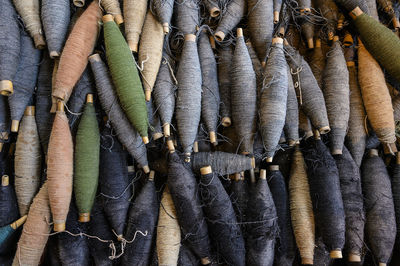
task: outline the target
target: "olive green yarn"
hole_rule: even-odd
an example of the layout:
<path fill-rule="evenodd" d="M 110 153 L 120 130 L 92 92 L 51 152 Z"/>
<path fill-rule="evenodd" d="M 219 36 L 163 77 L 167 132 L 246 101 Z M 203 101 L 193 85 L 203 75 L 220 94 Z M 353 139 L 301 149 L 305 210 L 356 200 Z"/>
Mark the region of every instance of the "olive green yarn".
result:
<path fill-rule="evenodd" d="M 78 128 L 76 136 L 76 140 L 74 156 L 74 192 L 79 213 L 86 213 L 90 212 L 93 205 L 98 185 L 99 169 L 100 145 L 100 136 L 98 124 L 96 117 L 95 109 L 93 103 L 86 103 Z"/>
<path fill-rule="evenodd" d="M 357 17 L 354 21 L 355 25 L 360 33 L 360 37 L 363 43 L 366 48 L 370 53 L 380 64 L 388 73 L 398 81 L 400 81 L 400 39 L 388 28 L 373 18 L 368 15 L 364 13 Z"/>
<path fill-rule="evenodd" d="M 132 54 L 120 30 L 114 21 L 109 21 L 104 23 L 104 35 L 107 59 L 113 81 L 115 85 L 117 93 L 121 106 L 131 123 L 142 137 L 148 136 L 148 118 L 144 93 L 138 71 Z"/>

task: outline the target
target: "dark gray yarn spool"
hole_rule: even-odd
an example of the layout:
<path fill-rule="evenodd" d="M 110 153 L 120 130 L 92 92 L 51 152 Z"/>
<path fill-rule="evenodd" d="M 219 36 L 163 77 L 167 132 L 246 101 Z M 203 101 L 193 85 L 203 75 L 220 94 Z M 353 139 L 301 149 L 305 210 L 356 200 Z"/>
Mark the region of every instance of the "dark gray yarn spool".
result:
<path fill-rule="evenodd" d="M 251 42 L 257 54 L 260 61 L 265 62 L 266 61 L 267 53 L 271 44 L 274 27 L 274 19 L 273 14 L 274 8 L 272 0 L 250 0 L 247 2 L 248 6 L 248 10 L 247 14 L 248 20 L 248 25 Z"/>
<path fill-rule="evenodd" d="M 44 32 L 46 36 L 46 41 L 48 48 L 51 57 L 56 57 L 60 55 L 63 48 L 65 42 L 69 24 L 70 20 L 70 0 L 42 0 L 41 5 L 41 16 L 43 27 Z"/>
<path fill-rule="evenodd" d="M 274 0 L 273 3 L 273 10 L 276 12 L 280 12 L 282 4 L 282 0 Z"/>
<path fill-rule="evenodd" d="M 150 0 L 150 7 L 152 12 L 157 18 L 161 24 L 163 24 L 167 23 L 170 25 L 171 20 L 173 12 L 174 4 L 174 0 Z"/>
<path fill-rule="evenodd" d="M 203 124 L 200 124 L 198 130 L 197 136 L 196 139 L 199 153 L 200 152 L 211 152 L 211 144 L 208 138 L 208 134 L 205 130 Z"/>
<path fill-rule="evenodd" d="M 322 50 L 322 47 L 318 46 L 316 46 L 313 50 L 311 55 L 309 58 L 308 62 L 314 76 L 320 88 L 324 87 L 323 86 L 323 75 L 326 64 L 326 60 L 325 55 Z"/>
<path fill-rule="evenodd" d="M 252 61 L 253 69 L 256 75 L 257 93 L 257 107 L 259 110 L 260 106 L 260 93 L 263 87 L 264 77 L 264 70 L 258 57 L 250 41 L 249 40 L 246 44 L 248 51 Z"/>
<path fill-rule="evenodd" d="M 36 85 L 41 57 L 41 51 L 35 48 L 33 41 L 29 34 L 22 29 L 20 31 L 20 47 L 21 45 L 20 58 L 18 68 L 13 83 L 14 93 L 8 98 L 11 116 L 11 120 L 20 121 L 28 104 L 31 99 L 35 89 Z"/>
<path fill-rule="evenodd" d="M 377 155 L 368 155 L 363 161 L 361 168 L 362 187 L 364 198 L 364 202 L 366 213 L 365 233 L 368 239 L 369 247 L 374 255 L 378 262 L 385 263 L 389 262 L 395 241 L 396 235 L 396 223 L 393 197 L 390 178 L 383 160 Z"/>
<path fill-rule="evenodd" d="M 201 112 L 202 120 L 208 133 L 213 132 L 216 134 L 219 117 L 219 112 L 220 98 L 219 91 L 217 70 L 217 66 L 215 58 L 210 42 L 208 34 L 205 32 L 201 32 L 199 39 L 198 48 L 202 77 L 202 91 Z M 214 145 L 218 144 L 215 141 Z M 213 142 L 212 138 L 210 142 Z"/>
<path fill-rule="evenodd" d="M 198 126 L 200 121 L 201 109 L 201 87 L 202 81 L 200 64 L 198 54 L 196 41 L 186 40 L 184 44 L 181 56 L 181 60 L 179 66 L 177 74 L 178 87 L 178 91 L 176 103 L 176 117 L 179 137 L 183 148 L 183 152 L 189 155 L 192 151 L 194 142 L 196 138 Z"/>
<path fill-rule="evenodd" d="M 10 131 L 10 118 L 8 101 L 6 96 L 0 95 L 0 143 L 4 143 L 8 139 L 8 135 Z"/>
<path fill-rule="evenodd" d="M 174 71 L 175 65 L 174 61 L 168 54 L 164 52 L 160 67 L 155 84 L 153 89 L 153 93 L 154 101 L 156 108 L 161 120 L 162 125 L 171 124 L 174 112 L 175 106 L 175 96 L 176 84 L 173 78 L 171 71 Z"/>
<path fill-rule="evenodd" d="M 240 145 L 239 149 L 240 153 L 253 153 L 253 149 L 254 135 L 256 131 L 256 122 L 257 108 L 256 104 L 257 100 L 256 76 L 252 66 L 252 62 L 244 41 L 243 36 L 237 38 L 236 45 L 232 62 L 231 73 L 232 80 L 231 93 L 232 120 L 237 133 Z"/>
<path fill-rule="evenodd" d="M 149 126 L 150 124 L 148 131 L 149 129 L 149 134 L 154 138 L 158 138 L 162 137 L 163 132 L 162 130 L 160 118 L 159 114 L 157 110 L 154 105 L 154 103 L 152 99 L 149 100 L 151 101 L 146 101 L 146 104 L 148 116 Z"/>
<path fill-rule="evenodd" d="M 205 166 L 210 165 L 215 173 L 219 175 L 224 175 L 237 173 L 248 170 L 252 169 L 252 163 L 251 158 L 246 156 L 229 153 L 216 151 L 217 152 L 198 152 L 193 154 L 191 159 L 192 163 L 192 167 L 194 172 L 199 173 L 201 168 Z"/>
<path fill-rule="evenodd" d="M 299 140 L 299 114 L 298 103 L 295 89 L 294 88 L 293 80 L 290 72 L 290 68 L 291 67 L 287 66 L 288 80 L 288 93 L 286 111 L 286 115 L 284 129 L 285 134 L 290 145 L 292 145 Z"/>
<path fill-rule="evenodd" d="M 0 3 L 1 8 L 0 11 L 0 30 L 1 34 L 0 39 L 0 81 L 4 80 L 8 80 L 13 81 L 16 72 L 18 67 L 19 62 L 20 48 L 20 32 L 17 20 L 17 14 L 14 8 L 11 0 L 1 0 Z"/>
<path fill-rule="evenodd" d="M 369 11 L 368 6 L 365 0 L 335 0 L 335 2 L 343 7 L 349 12 L 351 11 L 358 6 L 359 7 L 360 7 L 362 11 L 368 14 L 369 14 Z"/>
<path fill-rule="evenodd" d="M 232 62 L 233 52 L 232 46 L 230 45 L 228 46 L 223 46 L 218 49 L 218 78 L 219 86 L 220 102 L 221 100 L 220 107 L 220 115 L 222 119 L 222 126 L 229 126 L 230 124 L 224 124 L 224 118 L 229 118 L 231 121 L 231 81 L 230 70 Z"/>
<path fill-rule="evenodd" d="M 286 45 L 287 54 L 286 58 L 291 70 L 292 76 L 300 103 L 302 109 L 309 118 L 314 127 L 326 134 L 329 129 L 329 123 L 323 94 L 308 64 L 300 54 L 293 47 Z"/>
<path fill-rule="evenodd" d="M 265 69 L 264 76 L 265 76 L 263 88 L 260 94 L 260 108 L 259 112 L 260 122 L 259 126 L 265 149 L 266 157 L 272 159 L 277 148 L 285 122 L 286 114 L 286 108 L 288 93 L 288 86 L 287 67 L 283 49 L 283 43 L 276 43 L 271 46 L 270 52 Z"/>
<path fill-rule="evenodd" d="M 177 19 L 176 24 L 179 31 L 185 35 L 188 34 L 193 34 L 197 31 L 196 27 L 200 25 L 200 10 L 198 0 L 179 0 L 175 2 L 176 13 Z"/>
<path fill-rule="evenodd" d="M 37 83 L 36 100 L 35 116 L 38 129 L 39 137 L 43 152 L 47 155 L 47 150 L 53 122 L 55 113 L 49 113 L 52 105 L 52 74 L 54 65 L 54 61 L 50 59 L 48 53 L 46 52 L 43 57 L 42 61 L 40 65 Z"/>
<path fill-rule="evenodd" d="M 232 0 L 227 3 L 226 11 L 222 14 L 222 17 L 215 31 L 217 34 L 220 30 L 224 35 L 224 36 L 228 35 L 237 25 L 243 17 L 245 14 L 247 8 L 247 4 L 245 0 Z"/>
<path fill-rule="evenodd" d="M 98 94 L 101 104 L 109 118 L 118 138 L 128 151 L 140 165 L 142 167 L 148 165 L 146 148 L 140 136 L 130 123 L 119 104 L 117 96 L 112 83 L 110 75 L 105 64 L 99 59 L 91 57 L 90 60 L 92 70 L 94 74 L 95 81 Z"/>
<path fill-rule="evenodd" d="M 332 154 L 341 154 L 342 152 L 344 141 L 347 131 L 350 112 L 350 102 L 349 79 L 349 73 L 347 69 L 346 61 L 339 41 L 335 41 L 327 55 L 326 66 L 324 72 L 324 79 L 323 77 L 324 85 L 323 90 L 329 122 L 331 128 L 330 137 L 330 146 Z"/>

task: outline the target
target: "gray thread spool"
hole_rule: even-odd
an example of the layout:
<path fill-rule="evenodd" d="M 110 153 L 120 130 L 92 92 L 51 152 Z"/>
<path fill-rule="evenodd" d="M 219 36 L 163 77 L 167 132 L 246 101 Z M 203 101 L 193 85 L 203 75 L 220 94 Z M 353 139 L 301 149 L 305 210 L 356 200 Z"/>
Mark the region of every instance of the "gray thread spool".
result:
<path fill-rule="evenodd" d="M 163 57 L 159 71 L 157 77 L 153 91 L 154 102 L 162 123 L 164 136 L 169 138 L 170 134 L 170 126 L 174 112 L 175 106 L 175 94 L 176 84 L 174 79 L 172 75 L 174 70 L 175 63 L 168 54 L 164 52 Z"/>
<path fill-rule="evenodd" d="M 202 0 L 202 1 L 206 8 L 209 12 L 210 17 L 213 18 L 218 18 L 216 17 L 220 16 L 221 12 L 220 7 L 219 9 L 218 1 L 212 0 Z"/>
<path fill-rule="evenodd" d="M 180 0 L 175 3 L 176 7 L 177 24 L 178 30 L 184 34 L 184 35 L 189 34 L 194 34 L 197 30 L 197 26 L 199 26 L 200 21 L 199 14 L 200 10 L 199 8 L 198 1 L 196 0 Z"/>
<path fill-rule="evenodd" d="M 246 5 L 247 5 L 245 0 L 233 0 L 228 3 L 227 4 L 226 10 L 216 30 L 215 31 L 215 38 L 219 41 L 223 41 L 225 37 L 240 21 L 245 14 L 246 9 Z"/>
<path fill-rule="evenodd" d="M 218 144 L 216 134 L 217 130 L 220 100 L 218 81 L 216 60 L 210 43 L 209 38 L 207 33 L 203 31 L 200 35 L 199 40 L 198 48 L 202 77 L 202 105 L 201 112 L 202 120 L 209 134 L 210 142 L 215 146 Z"/>
<path fill-rule="evenodd" d="M 250 41 L 249 40 L 246 44 L 250 57 L 252 61 L 253 68 L 256 75 L 257 93 L 257 106 L 258 110 L 259 108 L 260 102 L 259 104 L 260 93 L 262 89 L 263 85 L 264 77 L 264 69 Z"/>
<path fill-rule="evenodd" d="M 273 3 L 273 15 L 274 21 L 273 19 L 274 24 L 278 23 L 279 21 L 279 16 L 281 9 L 282 4 L 282 0 L 274 0 Z"/>
<path fill-rule="evenodd" d="M 347 130 L 350 111 L 349 73 L 348 72 L 346 63 L 340 43 L 337 36 L 335 36 L 333 45 L 328 54 L 326 65 L 324 72 L 324 84 L 323 91 L 328 115 L 329 123 L 331 128 L 330 137 L 330 145 L 332 155 L 342 154 L 343 145 Z"/>
<path fill-rule="evenodd" d="M 158 111 L 154 108 L 154 104 L 152 99 L 149 100 L 151 101 L 146 101 L 147 112 L 148 114 L 148 119 L 150 127 L 149 128 L 149 132 L 153 139 L 154 140 L 156 140 L 163 137 L 163 130 L 162 132 L 160 117 Z"/>
<path fill-rule="evenodd" d="M 286 111 L 286 115 L 284 129 L 285 134 L 287 137 L 289 146 L 294 146 L 298 142 L 299 138 L 299 114 L 297 98 L 293 83 L 292 77 L 290 73 L 290 68 L 287 64 L 288 86 L 288 93 Z"/>
<path fill-rule="evenodd" d="M 271 44 L 274 27 L 273 6 L 273 0 L 249 0 L 248 3 L 248 25 L 250 36 L 251 41 L 261 63 L 264 65 L 266 60 L 267 52 Z"/>
<path fill-rule="evenodd" d="M 13 85 L 12 83 L 16 73 L 19 61 L 20 49 L 20 34 L 19 27 L 17 21 L 17 15 L 15 10 L 10 0 L 0 0 L 0 27 L 1 31 L 0 42 L 0 94 L 7 96 L 13 93 Z"/>
<path fill-rule="evenodd" d="M 52 76 L 54 61 L 50 59 L 48 53 L 45 53 L 42 61 L 40 65 L 37 84 L 36 99 L 36 109 L 35 116 L 38 129 L 40 142 L 43 150 L 47 156 L 47 151 L 50 135 L 55 113 L 49 113 L 52 105 L 52 98 L 51 94 L 52 84 Z"/>
<path fill-rule="evenodd" d="M 377 8 L 377 4 L 376 0 L 365 0 L 365 2 L 368 7 L 369 12 L 370 16 L 371 16 L 377 20 L 379 21 L 379 18 Z"/>
<path fill-rule="evenodd" d="M 324 87 L 323 86 L 323 74 L 325 67 L 326 63 L 325 60 L 325 56 L 323 53 L 321 45 L 321 40 L 317 39 L 315 44 L 315 48 L 313 50 L 310 61 L 309 60 L 309 65 L 315 78 L 317 81 L 320 88 Z"/>
<path fill-rule="evenodd" d="M 174 0 L 150 0 L 150 7 L 152 12 L 157 18 L 162 25 L 165 34 L 169 33 L 169 28 L 173 12 L 174 4 Z"/>
<path fill-rule="evenodd" d="M 178 128 L 178 132 L 183 149 L 186 157 L 186 161 L 190 161 L 190 157 L 197 134 L 197 131 L 200 120 L 201 108 L 201 87 L 202 81 L 200 65 L 197 49 L 196 36 L 192 34 L 187 34 L 185 37 L 185 41 L 182 52 L 181 59 L 177 74 L 178 88 L 178 94 L 176 102 L 176 117 Z"/>
<path fill-rule="evenodd" d="M 36 84 L 41 56 L 41 51 L 36 49 L 35 48 L 32 39 L 22 28 L 20 32 L 21 48 L 19 64 L 13 84 L 14 86 L 14 93 L 8 98 L 12 122 L 11 127 L 11 132 L 18 132 L 19 123 L 24 113 L 25 109 L 28 105 L 33 95 Z"/>
<path fill-rule="evenodd" d="M 365 0 L 336 0 L 334 1 L 342 6 L 349 12 L 358 6 L 363 12 L 369 14 L 369 11 L 368 6 Z"/>
<path fill-rule="evenodd" d="M 324 98 L 321 90 L 309 66 L 302 56 L 294 48 L 287 44 L 285 44 L 285 48 L 287 51 L 287 61 L 291 69 L 292 76 L 297 92 L 301 108 L 310 119 L 313 126 L 317 128 L 321 134 L 328 133 L 330 130 Z"/>
<path fill-rule="evenodd" d="M 265 77 L 263 87 L 260 96 L 260 109 L 259 113 L 260 121 L 260 130 L 266 152 L 266 161 L 271 162 L 279 142 L 285 122 L 286 114 L 286 109 L 288 90 L 287 66 L 283 50 L 283 38 L 273 38 L 272 44 L 268 60 L 265 69 L 264 75 Z"/>
<path fill-rule="evenodd" d="M 43 29 L 46 36 L 46 40 L 50 57 L 53 58 L 59 57 L 65 42 L 69 24 L 70 20 L 70 0 L 42 0 L 41 7 L 41 17 L 43 25 Z"/>
<path fill-rule="evenodd" d="M 218 57 L 218 74 L 219 90 L 220 98 L 221 102 L 220 109 L 221 122 L 224 127 L 227 127 L 231 125 L 231 81 L 230 70 L 232 62 L 233 52 L 232 46 L 230 45 L 226 47 L 221 47 L 218 51 L 219 56 Z"/>
<path fill-rule="evenodd" d="M 142 141 L 140 136 L 130 123 L 120 106 L 109 74 L 106 66 L 102 61 L 99 54 L 93 54 L 89 59 L 94 75 L 97 89 L 100 101 L 112 125 L 116 132 L 118 138 L 128 151 L 140 165 L 147 174 L 150 170 L 148 167 L 147 154 L 145 146 Z"/>
<path fill-rule="evenodd" d="M 244 153 L 249 154 L 253 153 L 253 149 L 254 135 L 256 131 L 256 114 L 257 116 L 256 104 L 257 100 L 256 95 L 256 77 L 252 65 L 251 59 L 245 44 L 241 28 L 238 28 L 237 41 L 232 62 L 231 73 L 232 80 L 231 93 L 232 120 L 238 136 L 240 145 L 239 149 L 240 153 Z"/>

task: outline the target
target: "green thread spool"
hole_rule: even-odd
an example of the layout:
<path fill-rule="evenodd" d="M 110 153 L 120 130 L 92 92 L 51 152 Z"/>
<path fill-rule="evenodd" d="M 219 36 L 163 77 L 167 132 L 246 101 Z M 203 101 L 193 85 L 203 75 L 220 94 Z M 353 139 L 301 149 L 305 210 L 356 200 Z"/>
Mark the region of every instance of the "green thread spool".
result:
<path fill-rule="evenodd" d="M 74 173 L 74 191 L 77 205 L 79 212 L 79 222 L 90 222 L 90 212 L 92 208 L 98 185 L 99 169 L 100 140 L 100 136 L 98 124 L 96 117 L 95 109 L 93 103 L 93 95 L 88 93 L 86 103 L 82 117 L 77 130 L 76 138 L 74 162 L 75 162 Z"/>
<path fill-rule="evenodd" d="M 148 119 L 144 93 L 138 71 L 136 67 L 135 62 L 130 49 L 117 25 L 113 20 L 112 14 L 103 16 L 104 30 L 104 35 L 107 59 L 112 78 L 114 82 L 119 100 L 120 100 L 121 106 L 131 123 L 138 132 L 142 138 L 144 143 L 148 144 Z"/>
<path fill-rule="evenodd" d="M 400 39 L 388 28 L 370 16 L 362 12 L 361 8 L 357 7 L 349 13 L 352 17 L 360 35 L 361 40 L 367 49 L 371 54 L 381 65 L 388 73 L 398 81 L 400 81 Z"/>

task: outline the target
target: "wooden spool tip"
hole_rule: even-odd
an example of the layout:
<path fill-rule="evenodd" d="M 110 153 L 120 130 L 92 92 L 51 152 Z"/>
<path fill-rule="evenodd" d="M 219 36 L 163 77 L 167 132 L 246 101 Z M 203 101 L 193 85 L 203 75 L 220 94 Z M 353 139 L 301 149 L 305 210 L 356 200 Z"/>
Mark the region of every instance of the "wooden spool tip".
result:
<path fill-rule="evenodd" d="M 57 101 L 56 110 L 58 112 L 64 112 L 64 102 L 60 100 Z"/>
<path fill-rule="evenodd" d="M 150 169 L 148 165 L 143 166 L 142 168 L 144 172 L 144 173 L 148 174 L 146 173 L 150 173 Z"/>
<path fill-rule="evenodd" d="M 62 223 L 54 223 L 53 231 L 54 230 L 56 232 L 61 232 L 65 231 L 66 226 L 65 222 L 60 222 Z"/>
<path fill-rule="evenodd" d="M 308 47 L 310 49 L 314 49 L 314 42 L 313 38 L 309 38 L 307 41 Z"/>
<path fill-rule="evenodd" d="M 371 149 L 368 154 L 369 157 L 374 157 L 378 156 L 378 150 L 376 149 Z"/>
<path fill-rule="evenodd" d="M 338 149 L 333 149 L 331 152 L 332 155 L 341 155 L 342 154 L 342 150 Z"/>
<path fill-rule="evenodd" d="M 260 172 L 259 178 L 262 179 L 264 179 L 265 181 L 266 177 L 266 169 L 261 169 Z"/>
<path fill-rule="evenodd" d="M 349 67 L 354 67 L 355 66 L 355 62 L 353 61 L 350 61 L 346 62 L 346 65 Z"/>
<path fill-rule="evenodd" d="M 149 143 L 149 139 L 148 136 L 144 136 L 143 135 L 142 140 L 144 144 L 148 144 Z"/>
<path fill-rule="evenodd" d="M 272 157 L 267 157 L 266 160 L 267 163 L 271 163 L 273 161 L 273 157 L 271 156 Z"/>
<path fill-rule="evenodd" d="M 325 134 L 329 133 L 331 129 L 330 128 L 329 126 L 323 126 L 325 127 L 321 127 L 319 130 L 320 135 L 321 134 Z"/>
<path fill-rule="evenodd" d="M 186 42 L 187 41 L 190 41 L 195 42 L 196 40 L 196 35 L 192 34 L 186 34 L 184 38 Z"/>
<path fill-rule="evenodd" d="M 223 117 L 221 121 L 223 126 L 225 127 L 229 127 L 231 124 L 231 118 L 229 117 Z"/>
<path fill-rule="evenodd" d="M 90 212 L 86 212 L 88 213 L 79 213 L 79 222 L 83 223 L 91 221 L 90 220 Z"/>
<path fill-rule="evenodd" d="M 4 96 L 10 96 L 13 92 L 13 85 L 12 81 L 8 80 L 1 80 L 0 83 L 0 94 Z"/>
<path fill-rule="evenodd" d="M 359 16 L 363 14 L 363 12 L 360 8 L 360 7 L 357 6 L 357 7 L 352 10 L 349 14 L 353 19 L 354 19 Z"/>
<path fill-rule="evenodd" d="M 234 180 L 237 181 L 243 181 L 244 179 L 244 172 L 239 172 L 241 173 L 235 173 L 234 176 Z"/>
<path fill-rule="evenodd" d="M 11 224 L 10 226 L 15 230 L 25 223 L 26 219 L 27 219 L 27 215 L 25 215 L 23 216 Z"/>
<path fill-rule="evenodd" d="M 269 168 L 271 171 L 279 171 L 279 165 L 270 165 Z"/>
<path fill-rule="evenodd" d="M 237 37 L 242 37 L 243 35 L 243 29 L 241 28 L 237 28 Z"/>
<path fill-rule="evenodd" d="M 35 48 L 40 50 L 45 48 L 46 44 L 46 43 L 42 34 L 36 33 L 38 34 L 33 35 L 34 45 L 35 43 Z"/>
<path fill-rule="evenodd" d="M 19 125 L 20 121 L 18 120 L 12 120 L 11 127 L 11 132 L 18 132 L 19 128 Z"/>
<path fill-rule="evenodd" d="M 262 68 L 265 68 L 266 64 L 266 61 L 262 61 L 261 64 Z"/>
<path fill-rule="evenodd" d="M 152 138 L 153 136 L 153 140 L 157 140 L 163 137 L 164 136 L 162 132 L 155 132 L 154 134 L 153 132 Z"/>
<path fill-rule="evenodd" d="M 167 123 L 163 125 L 163 131 L 164 135 L 166 138 L 170 137 L 170 125 L 171 124 Z"/>
<path fill-rule="evenodd" d="M 388 264 L 381 262 L 379 262 L 379 266 L 386 266 Z"/>
<path fill-rule="evenodd" d="M 93 103 L 93 94 L 87 94 L 86 99 L 86 103 Z"/>
<path fill-rule="evenodd" d="M 2 177 L 1 184 L 3 187 L 8 186 L 9 184 L 9 176 L 7 175 L 3 175 Z"/>
<path fill-rule="evenodd" d="M 349 253 L 348 261 L 351 262 L 361 262 L 361 256 L 359 254 Z"/>
<path fill-rule="evenodd" d="M 276 37 L 272 39 L 272 44 L 278 43 L 279 44 L 283 44 L 283 38 L 279 37 Z"/>
<path fill-rule="evenodd" d="M 123 23 L 124 21 L 123 16 L 120 14 L 116 14 L 114 19 L 117 24 L 119 25 Z"/>
<path fill-rule="evenodd" d="M 151 99 L 151 96 L 152 90 L 146 89 L 145 92 L 145 99 L 148 103 Z"/>
<path fill-rule="evenodd" d="M 253 169 L 256 167 L 255 159 L 253 156 L 251 159 L 251 165 Z"/>
<path fill-rule="evenodd" d="M 301 264 L 306 265 L 313 265 L 313 259 L 311 258 L 302 258 L 301 260 Z"/>
<path fill-rule="evenodd" d="M 396 155 L 396 164 L 400 165 L 400 152 L 397 152 Z"/>
<path fill-rule="evenodd" d="M 172 140 L 167 140 L 167 145 L 168 149 L 170 152 L 171 153 L 175 152 L 175 147 Z"/>
<path fill-rule="evenodd" d="M 221 11 L 218 7 L 212 7 L 210 10 L 210 16 L 213 18 L 218 17 L 220 15 Z"/>
<path fill-rule="evenodd" d="M 216 45 L 214 36 L 210 35 L 209 38 L 210 44 L 212 49 L 215 50 L 216 49 Z"/>
<path fill-rule="evenodd" d="M 4 145 L 4 143 L 2 142 L 0 142 L 0 152 L 1 152 Z"/>
<path fill-rule="evenodd" d="M 346 47 L 348 47 L 352 45 L 354 41 L 352 36 L 351 34 L 347 32 L 344 37 L 343 42 Z"/>
<path fill-rule="evenodd" d="M 334 250 L 330 251 L 330 257 L 333 259 L 341 259 L 342 257 L 342 251 L 340 250 Z"/>
<path fill-rule="evenodd" d="M 61 54 L 57 51 L 50 51 L 49 55 L 51 59 L 54 59 L 59 57 L 60 55 Z"/>
<path fill-rule="evenodd" d="M 206 166 L 204 167 L 203 167 L 200 169 L 201 175 L 205 175 L 210 174 L 212 173 L 212 169 L 211 166 Z"/>
<path fill-rule="evenodd" d="M 279 21 L 279 11 L 274 11 L 273 14 L 274 20 L 274 24 L 277 24 Z"/>
<path fill-rule="evenodd" d="M 339 41 L 339 36 L 335 35 L 333 38 L 333 42 L 335 42 Z"/>
<path fill-rule="evenodd" d="M 73 0 L 73 4 L 77 7 L 79 8 L 84 6 L 85 5 L 85 1 L 83 0 Z"/>
<path fill-rule="evenodd" d="M 201 258 L 201 263 L 202 265 L 206 265 L 211 264 L 211 262 L 209 258 L 207 257 L 203 257 L 205 258 Z"/>
<path fill-rule="evenodd" d="M 298 142 L 297 140 L 289 139 L 288 143 L 289 147 L 294 147 L 292 146 L 296 145 L 297 141 Z"/>
<path fill-rule="evenodd" d="M 137 53 L 138 49 L 138 43 L 131 40 L 128 40 L 128 45 L 130 49 L 132 52 Z"/>
<path fill-rule="evenodd" d="M 209 134 L 210 138 L 210 142 L 215 146 L 217 146 L 218 142 L 217 143 L 216 133 L 214 131 L 210 131 Z"/>
<path fill-rule="evenodd" d="M 221 32 L 223 31 L 219 31 L 214 34 L 216 35 L 214 35 L 216 40 L 221 42 L 222 41 L 223 41 L 225 37 L 225 33 Z"/>
<path fill-rule="evenodd" d="M 328 32 L 328 40 L 331 41 L 332 41 L 334 37 L 334 33 L 332 32 Z"/>
<path fill-rule="evenodd" d="M 189 163 L 191 160 L 191 153 L 185 153 L 185 162 Z"/>
<path fill-rule="evenodd" d="M 168 34 L 169 32 L 169 23 L 166 22 L 162 24 L 163 28 L 163 30 L 164 34 Z"/>
<path fill-rule="evenodd" d="M 285 29 L 282 25 L 282 27 L 280 27 L 279 32 L 279 36 L 284 37 L 285 33 Z"/>
<path fill-rule="evenodd" d="M 35 114 L 35 106 L 27 106 L 24 112 L 24 115 L 27 116 L 34 116 Z"/>
<path fill-rule="evenodd" d="M 314 130 L 314 134 L 313 134 L 315 139 L 317 140 L 321 139 L 320 132 L 318 130 Z"/>
<path fill-rule="evenodd" d="M 99 53 L 96 53 L 89 56 L 89 61 L 94 62 L 99 62 L 101 61 L 101 57 L 100 57 Z"/>
<path fill-rule="evenodd" d="M 154 169 L 153 171 L 152 169 L 149 174 L 149 178 L 147 178 L 151 181 L 154 181 L 155 173 Z"/>
<path fill-rule="evenodd" d="M 199 152 L 199 150 L 198 141 L 195 141 L 193 145 L 193 152 L 195 153 Z"/>
<path fill-rule="evenodd" d="M 109 14 L 107 14 L 102 17 L 102 21 L 105 23 L 106 22 L 114 21 L 114 19 L 113 15 Z"/>

